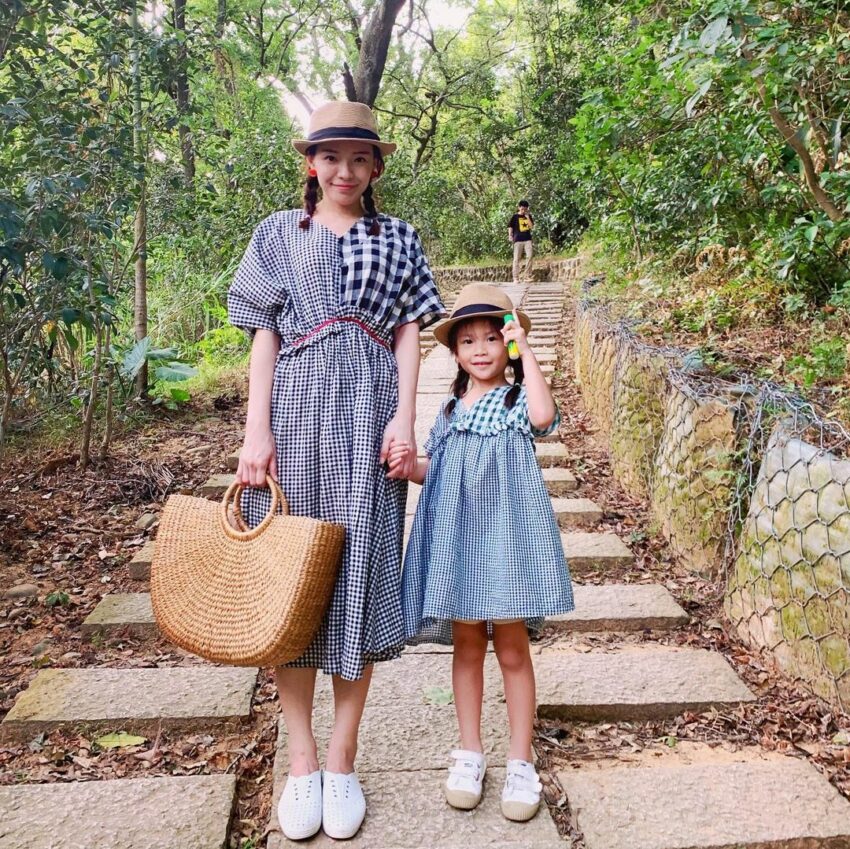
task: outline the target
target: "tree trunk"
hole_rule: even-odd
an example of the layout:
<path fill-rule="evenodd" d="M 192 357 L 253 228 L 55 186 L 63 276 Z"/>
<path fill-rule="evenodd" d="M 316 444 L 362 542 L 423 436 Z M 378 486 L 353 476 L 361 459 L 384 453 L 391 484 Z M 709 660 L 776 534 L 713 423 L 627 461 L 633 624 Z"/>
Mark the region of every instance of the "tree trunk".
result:
<path fill-rule="evenodd" d="M 390 42 L 396 17 L 405 4 L 405 0 L 382 0 L 370 16 L 362 37 L 357 67 L 353 73 L 346 67 L 343 74 L 348 100 L 363 102 L 372 107 L 376 99 L 385 66 Z"/>
<path fill-rule="evenodd" d="M 136 3 L 132 7 L 133 45 L 132 50 L 133 122 L 133 136 L 134 162 L 137 174 L 136 178 L 139 198 L 134 231 L 134 247 L 137 257 L 135 264 L 134 291 L 134 335 L 137 342 L 147 337 L 147 326 L 146 223 L 146 160 L 143 140 L 140 61 L 139 52 L 139 32 Z M 148 377 L 147 362 L 140 369 L 135 382 L 136 393 L 141 397 L 146 394 Z"/>
<path fill-rule="evenodd" d="M 217 12 L 215 28 L 215 33 L 217 40 L 223 38 L 227 20 L 227 4 L 226 0 L 218 0 L 217 7 Z"/>
<path fill-rule="evenodd" d="M 177 56 L 178 70 L 176 81 L 176 96 L 177 110 L 180 121 L 178 132 L 180 140 L 185 186 L 189 189 L 194 188 L 195 168 L 195 159 L 191 132 L 185 121 L 189 113 L 190 103 L 190 93 L 188 71 L 188 50 L 186 44 L 186 27 L 185 20 L 186 0 L 174 0 L 174 25 L 175 31 L 183 36 Z"/>
<path fill-rule="evenodd" d="M 101 443 L 99 453 L 99 459 L 103 460 L 107 457 L 111 442 L 113 424 L 114 402 L 114 390 L 115 368 L 114 363 L 110 356 L 106 372 L 106 378 L 107 392 L 105 406 L 105 421 L 103 437 Z M 111 326 L 107 324 L 104 345 L 106 351 L 109 352 L 111 343 Z"/>
<path fill-rule="evenodd" d="M 95 354 L 91 378 L 89 397 L 84 416 L 82 436 L 79 455 L 79 468 L 85 472 L 89 464 L 91 439 L 94 417 L 98 394 L 103 347 L 103 330 L 102 323 L 98 320 L 96 326 L 96 337 Z"/>

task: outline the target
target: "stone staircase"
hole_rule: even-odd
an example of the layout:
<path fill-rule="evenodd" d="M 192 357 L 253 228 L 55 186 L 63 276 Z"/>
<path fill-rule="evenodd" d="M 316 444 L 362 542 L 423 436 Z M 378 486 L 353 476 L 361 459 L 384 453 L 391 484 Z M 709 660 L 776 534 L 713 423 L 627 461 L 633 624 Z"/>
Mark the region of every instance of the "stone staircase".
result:
<path fill-rule="evenodd" d="M 665 587 L 655 584 L 581 584 L 582 576 L 633 564 L 629 547 L 614 534 L 593 531 L 604 515 L 600 506 L 576 494 L 579 485 L 569 469 L 572 459 L 556 436 L 539 442 L 537 451 L 575 581 L 576 611 L 550 620 L 555 639 L 533 645 L 540 718 L 597 722 L 654 719 L 739 705 L 755 698 L 720 654 L 700 649 L 626 640 L 629 631 L 667 631 L 689 621 Z M 559 781 L 587 849 L 718 849 L 722 847 L 850 847 L 850 804 L 807 762 L 746 749 L 733 753 L 711 749 L 684 758 L 672 751 L 665 757 L 575 765 L 546 779 Z M 349 845 L 366 849 L 546 849 L 568 845 L 545 808 L 527 825 L 504 821 L 498 805 L 507 748 L 508 724 L 498 665 L 491 652 L 486 659 L 482 725 L 490 767 L 482 806 L 464 814 L 447 807 L 440 790 L 449 751 L 456 746 L 454 708 L 429 694 L 451 689 L 451 655 L 445 647 L 419 646 L 394 662 L 377 665 L 363 720 L 358 769 L 370 804 L 365 825 Z M 62 784 L 0 786 L 0 849 L 224 849 L 238 790 L 233 775 L 146 778 Z M 0 740 L 25 740 L 53 728 L 91 727 L 151 734 L 159 728 L 203 731 L 235 725 L 248 719 L 257 670 L 200 665 L 176 668 L 42 669 L 0 725 Z M 549 372 L 556 371 L 563 293 L 561 283 L 505 287 L 533 320 L 532 345 Z M 148 592 L 106 595 L 82 626 L 86 635 L 157 634 Z M 422 446 L 453 376 L 451 356 L 426 333 L 418 399 L 417 442 Z M 274 801 L 267 842 L 268 849 L 291 845 L 279 832 L 274 808 L 287 773 L 286 732 L 281 722 L 274 771 Z M 330 681 L 319 676 L 314 724 L 322 752 L 333 721 Z M 129 562 L 130 576 L 141 583 L 149 579 L 152 541 Z M 233 474 L 216 474 L 199 490 L 204 496 L 220 498 Z M 602 631 L 616 638 L 596 647 L 578 643 L 573 634 Z M 420 488 L 410 485 L 408 531 Z M 322 833 L 306 844 L 324 848 L 334 843 Z M 235 454 L 226 459 L 229 473 L 235 468 Z"/>

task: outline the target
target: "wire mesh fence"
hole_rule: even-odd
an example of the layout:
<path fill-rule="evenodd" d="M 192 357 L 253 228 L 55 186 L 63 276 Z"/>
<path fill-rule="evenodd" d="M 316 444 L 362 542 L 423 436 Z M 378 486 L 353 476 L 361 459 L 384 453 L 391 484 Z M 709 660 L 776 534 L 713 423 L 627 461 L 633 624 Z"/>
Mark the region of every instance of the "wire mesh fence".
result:
<path fill-rule="evenodd" d="M 588 279 L 578 306 L 575 345 L 576 372 L 586 403 L 610 449 L 615 477 L 631 494 L 648 499 L 656 522 L 679 562 L 703 576 L 723 581 L 727 617 L 747 643 L 769 650 L 779 667 L 824 697 L 850 710 L 850 435 L 840 424 L 824 416 L 814 405 L 771 383 L 743 376 L 729 380 L 701 371 L 692 354 L 676 349 L 651 346 L 640 340 L 625 322 L 614 320 L 605 305 L 588 297 L 596 278 Z"/>

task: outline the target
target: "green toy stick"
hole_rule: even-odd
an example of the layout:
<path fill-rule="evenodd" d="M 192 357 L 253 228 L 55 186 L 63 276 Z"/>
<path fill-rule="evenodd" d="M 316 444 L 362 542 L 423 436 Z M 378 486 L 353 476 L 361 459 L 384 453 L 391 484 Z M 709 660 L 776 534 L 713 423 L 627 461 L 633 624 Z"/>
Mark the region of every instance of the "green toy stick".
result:
<path fill-rule="evenodd" d="M 508 354 L 509 358 L 515 360 L 520 358 L 520 355 L 517 344 L 514 340 L 510 340 L 507 344 Z M 504 315 L 503 320 L 505 324 L 516 319 L 512 313 L 508 313 Z"/>

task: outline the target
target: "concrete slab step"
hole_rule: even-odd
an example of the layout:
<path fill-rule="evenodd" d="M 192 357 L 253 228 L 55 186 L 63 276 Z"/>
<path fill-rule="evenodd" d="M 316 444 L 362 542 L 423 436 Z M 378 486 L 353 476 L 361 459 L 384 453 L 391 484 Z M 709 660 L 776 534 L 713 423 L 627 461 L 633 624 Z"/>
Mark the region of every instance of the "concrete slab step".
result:
<path fill-rule="evenodd" d="M 550 496 L 555 497 L 561 497 L 578 489 L 578 483 L 572 472 L 565 468 L 553 467 L 550 467 L 541 469 L 543 478 Z"/>
<path fill-rule="evenodd" d="M 192 729 L 235 725 L 248 719 L 257 670 L 252 668 L 194 666 L 175 668 L 140 668 L 48 669 L 40 671 L 27 689 L 19 695 L 13 707 L 0 725 L 0 740 L 26 740 L 39 733 L 61 727 L 105 728 L 154 735 L 161 722 L 163 728 Z"/>
<path fill-rule="evenodd" d="M 143 546 L 134 556 L 129 563 L 129 574 L 131 579 L 136 580 L 150 580 L 150 575 L 151 563 L 153 558 L 155 542 L 149 539 Z"/>
<path fill-rule="evenodd" d="M 395 772 L 425 770 L 442 771 L 449 766 L 449 752 L 460 745 L 454 704 L 426 704 L 422 698 L 417 702 L 405 702 L 403 717 L 397 705 L 382 703 L 373 705 L 367 702 L 362 718 L 356 770 L 359 775 L 384 771 Z M 482 737 L 488 762 L 495 766 L 505 764 L 509 749 L 510 735 L 507 708 L 504 700 L 490 699 L 482 707 Z M 333 724 L 333 706 L 330 694 L 323 698 L 321 692 L 316 700 L 313 715 L 313 727 L 319 751 L 326 751 Z M 275 762 L 275 780 L 285 779 L 289 766 L 285 723 L 280 719 L 278 729 L 278 741 Z"/>
<path fill-rule="evenodd" d="M 737 763 L 724 756 L 722 762 L 650 767 L 607 766 L 597 769 L 575 769 L 557 774 L 588 849 L 757 849 L 850 847 L 850 803 L 808 762 L 797 758 L 738 753 Z"/>
<path fill-rule="evenodd" d="M 688 622 L 689 617 L 665 587 L 657 584 L 620 584 L 588 585 L 574 584 L 573 588 L 576 608 L 574 612 L 546 618 L 546 625 L 567 632 L 608 631 L 637 631 L 647 629 L 668 630 Z"/>
<path fill-rule="evenodd" d="M 561 497 L 552 499 L 552 506 L 559 526 L 563 528 L 572 528 L 582 526 L 594 526 L 602 519 L 603 511 L 595 502 L 586 498 L 570 498 Z"/>
<path fill-rule="evenodd" d="M 443 771 L 426 770 L 411 772 L 368 773 L 361 778 L 368 805 L 366 818 L 361 829 L 355 837 L 345 842 L 345 846 L 354 849 L 566 849 L 544 804 L 530 823 L 511 823 L 502 816 L 499 806 L 501 789 L 505 779 L 505 769 L 488 769 L 483 802 L 471 812 L 457 811 L 446 804 L 442 789 Z M 289 842 L 279 830 L 276 819 L 276 807 L 282 785 L 277 790 L 273 800 L 271 830 L 266 849 L 302 846 L 303 842 Z M 341 845 L 321 832 L 309 842 L 310 849 L 330 849 Z"/>
<path fill-rule="evenodd" d="M 754 700 L 754 697 L 721 655 L 707 650 L 652 645 L 611 651 L 594 651 L 583 653 L 564 647 L 546 647 L 534 658 L 539 716 L 551 718 L 588 721 L 657 719 L 679 715 L 685 711 L 701 712 L 714 707 L 719 709 Z"/>
<path fill-rule="evenodd" d="M 140 637 L 155 636 L 158 632 L 152 609 L 150 593 L 117 593 L 104 596 L 92 612 L 81 625 L 81 633 L 85 636 L 90 637 L 96 634 L 111 636 L 118 634 L 128 634 Z"/>
<path fill-rule="evenodd" d="M 571 458 L 564 443 L 536 443 L 536 454 L 538 463 L 542 468 L 559 467 L 565 467 L 569 462 Z"/>
<path fill-rule="evenodd" d="M 220 499 L 235 479 L 235 475 L 231 473 L 214 474 L 198 488 L 198 495 L 213 499 Z"/>
<path fill-rule="evenodd" d="M 560 537 L 572 574 L 576 575 L 606 568 L 632 565 L 635 556 L 617 535 L 611 533 L 572 532 L 563 532 Z"/>
<path fill-rule="evenodd" d="M 0 809 L 3 813 L 0 828 L 0 845 L 5 849 L 167 849 L 223 849 L 228 846 L 231 816 L 235 805 L 236 776 L 231 775 L 198 775 L 48 784 L 0 786 Z"/>

